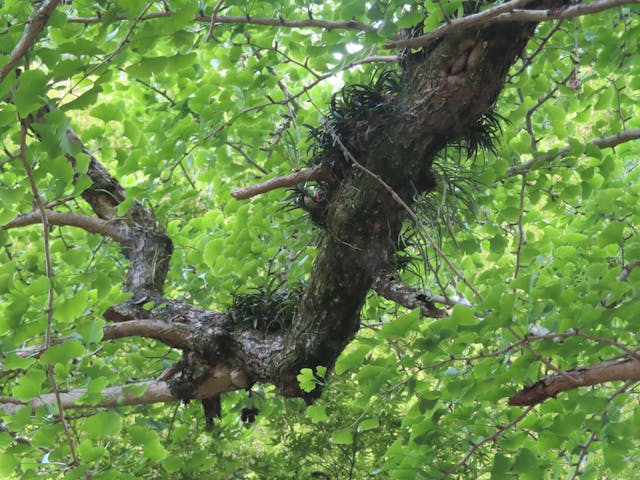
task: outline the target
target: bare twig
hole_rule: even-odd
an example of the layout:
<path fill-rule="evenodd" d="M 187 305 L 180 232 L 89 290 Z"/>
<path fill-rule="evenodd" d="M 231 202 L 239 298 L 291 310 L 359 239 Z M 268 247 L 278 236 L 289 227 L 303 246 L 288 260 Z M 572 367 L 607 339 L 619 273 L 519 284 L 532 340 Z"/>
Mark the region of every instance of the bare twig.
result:
<path fill-rule="evenodd" d="M 525 213 L 524 208 L 526 185 L 526 175 L 522 175 L 522 182 L 520 191 L 519 206 L 519 213 L 517 222 L 518 234 L 518 242 L 516 252 L 516 262 L 513 279 L 515 280 L 517 278 L 521 268 L 522 268 L 521 261 L 522 248 L 525 242 L 525 234 L 523 224 L 523 218 Z"/>
<path fill-rule="evenodd" d="M 534 406 L 529 406 L 517 417 L 506 425 L 502 426 L 498 424 L 496 431 L 491 435 L 484 438 L 480 441 L 472 444 L 471 449 L 454 465 L 445 471 L 443 473 L 442 479 L 446 478 L 453 473 L 459 468 L 467 464 L 467 462 L 476 451 L 486 444 L 494 441 L 502 434 L 515 426 L 520 422 L 533 410 Z"/>
<path fill-rule="evenodd" d="M 148 10 L 152 7 L 154 2 L 152 1 L 147 4 L 136 18 L 116 49 L 112 52 L 99 63 L 90 68 L 63 96 L 58 100 L 58 104 L 81 83 L 93 73 L 103 66 L 107 64 L 120 53 L 126 44 L 128 43 L 133 32 L 137 26 L 142 20 Z"/>
<path fill-rule="evenodd" d="M 556 151 L 543 154 L 535 157 L 521 164 L 509 167 L 506 172 L 507 177 L 524 174 L 536 168 L 541 164 L 550 162 L 560 157 L 566 156 L 571 150 L 571 146 L 566 146 Z M 614 135 L 599 138 L 588 143 L 587 145 L 592 145 L 601 149 L 608 148 L 612 148 L 620 144 L 631 141 L 636 140 L 640 138 L 640 128 L 636 129 L 623 131 Z"/>
<path fill-rule="evenodd" d="M 20 59 L 26 55 L 36 41 L 37 37 L 45 27 L 50 17 L 53 13 L 61 0 L 47 0 L 35 11 L 27 22 L 23 35 L 16 46 L 12 51 L 7 62 L 0 71 L 0 82 L 2 82 L 7 75 L 20 60 Z"/>
<path fill-rule="evenodd" d="M 231 195 L 237 200 L 249 199 L 254 196 L 262 194 L 280 188 L 287 188 L 310 181 L 318 181 L 329 180 L 331 176 L 329 170 L 319 165 L 313 167 L 297 171 L 285 176 L 273 178 L 258 184 L 246 187 L 232 191 Z"/>
<path fill-rule="evenodd" d="M 219 12 L 225 0 L 219 0 L 214 7 L 211 17 L 209 30 L 205 39 L 205 42 L 209 42 L 210 40 L 214 38 L 214 30 Z"/>
<path fill-rule="evenodd" d="M 51 257 L 49 238 L 49 221 L 33 173 L 31 166 L 27 157 L 27 148 L 26 141 L 29 125 L 27 120 L 21 120 L 20 125 L 20 158 L 23 164 L 42 223 L 44 252 L 45 258 L 46 276 L 49 281 L 48 297 L 46 311 L 47 319 L 47 323 L 45 335 L 45 349 L 50 348 L 52 343 L 53 313 L 54 299 L 54 276 Z M 63 405 L 60 392 L 56 380 L 52 364 L 47 364 L 46 369 L 49 381 L 52 387 L 58 410 L 59 418 L 69 445 L 73 465 L 79 465 L 79 461 L 71 434 L 65 418 Z"/>
<path fill-rule="evenodd" d="M 637 3 L 637 0 L 597 0 L 587 3 L 582 3 L 558 9 L 536 10 L 523 10 L 518 8 L 530 2 L 532 0 L 513 0 L 506 3 L 479 13 L 467 16 L 437 28 L 421 36 L 389 42 L 384 46 L 388 48 L 420 48 L 445 35 L 474 26 L 508 22 L 536 22 L 565 19 L 596 13 L 627 4 Z"/>
<path fill-rule="evenodd" d="M 522 64 L 518 70 L 508 76 L 507 83 L 511 81 L 516 77 L 522 73 L 532 62 L 542 50 L 546 44 L 551 38 L 560 28 L 563 22 L 559 20 L 550 31 L 540 42 L 534 51 L 523 60 Z"/>

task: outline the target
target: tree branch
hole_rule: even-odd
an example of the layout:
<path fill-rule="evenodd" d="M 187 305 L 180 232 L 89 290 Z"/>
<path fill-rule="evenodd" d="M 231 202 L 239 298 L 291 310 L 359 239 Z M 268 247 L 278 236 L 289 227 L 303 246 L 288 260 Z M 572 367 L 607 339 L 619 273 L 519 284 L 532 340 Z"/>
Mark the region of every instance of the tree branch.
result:
<path fill-rule="evenodd" d="M 246 24 L 264 26 L 271 26 L 287 28 L 320 28 L 329 30 L 340 29 L 362 31 L 375 31 L 374 27 L 354 20 L 348 21 L 331 21 L 315 19 L 291 20 L 245 16 L 222 16 L 218 15 L 215 19 L 214 25 L 221 24 Z M 91 24 L 104 22 L 104 18 L 97 16 L 92 17 L 68 17 L 67 21 L 71 23 Z M 175 12 L 169 11 L 167 12 L 155 12 L 144 16 L 141 20 L 144 21 L 174 16 Z M 194 21 L 206 23 L 211 25 L 212 21 L 212 16 L 199 14 L 194 17 Z M 122 16 L 115 17 L 115 21 L 125 21 L 129 18 Z"/>
<path fill-rule="evenodd" d="M 287 188 L 310 181 L 318 181 L 329 180 L 331 175 L 329 170 L 319 165 L 313 167 L 297 171 L 285 176 L 270 179 L 258 184 L 242 188 L 232 191 L 231 195 L 237 200 L 249 199 L 254 196 L 262 194 L 280 188 Z"/>
<path fill-rule="evenodd" d="M 539 10 L 523 10 L 518 8 L 530 2 L 532 0 L 512 0 L 512 1 L 482 12 L 464 17 L 458 20 L 450 22 L 423 35 L 417 37 L 389 42 L 385 46 L 385 48 L 418 48 L 423 47 L 443 36 L 466 29 L 472 26 L 487 25 L 494 23 L 517 22 L 540 22 L 544 21 L 566 19 L 596 13 L 622 5 L 637 3 L 637 0 L 597 0 L 587 3 L 582 3 L 563 8 Z"/>
<path fill-rule="evenodd" d="M 447 23 L 423 35 L 416 37 L 388 42 L 384 47 L 387 48 L 416 48 L 425 46 L 437 39 L 445 35 L 468 28 L 475 25 L 485 25 L 496 21 L 496 17 L 501 14 L 526 5 L 533 0 L 513 0 L 508 2 L 478 13 L 469 15 L 459 19 Z"/>
<path fill-rule="evenodd" d="M 11 53 L 8 62 L 4 65 L 0 71 L 0 82 L 2 82 L 7 75 L 20 60 L 20 59 L 26 55 L 36 41 L 37 37 L 44 28 L 55 9 L 61 0 L 47 0 L 35 11 L 27 22 L 23 35 L 16 46 Z"/>
<path fill-rule="evenodd" d="M 122 338 L 126 337 L 137 336 L 156 339 L 173 348 L 193 350 L 193 343 L 189 338 L 190 330 L 187 325 L 179 323 L 172 323 L 157 319 L 136 319 L 110 324 L 103 327 L 103 340 L 109 340 Z"/>
<path fill-rule="evenodd" d="M 509 406 L 532 406 L 554 397 L 559 393 L 580 387 L 594 385 L 618 380 L 627 381 L 640 381 L 640 360 L 633 359 L 616 362 L 607 361 L 591 366 L 578 368 L 566 371 L 570 378 L 566 376 L 557 374 L 551 374 L 528 386 L 509 398 Z"/>
<path fill-rule="evenodd" d="M 101 392 L 103 398 L 97 405 L 93 402 L 82 401 L 81 397 L 87 393 L 87 389 L 77 389 L 70 392 L 60 392 L 60 399 L 64 409 L 87 407 L 115 407 L 119 406 L 149 404 L 164 402 L 170 402 L 178 400 L 171 394 L 167 382 L 159 381 L 145 381 L 124 386 L 110 387 Z M 0 397 L 0 409 L 8 414 L 14 414 L 23 408 L 29 406 L 34 410 L 38 407 L 45 406 L 52 406 L 56 403 L 55 394 L 44 394 L 25 403 L 17 398 L 5 397 Z M 126 390 L 137 387 L 146 387 L 145 391 L 138 396 Z"/>
<path fill-rule="evenodd" d="M 54 210 L 45 210 L 48 224 L 62 226 L 75 226 L 91 233 L 97 233 L 106 236 L 119 243 L 123 244 L 129 242 L 129 236 L 128 227 L 120 222 L 116 223 L 97 218 L 84 215 L 53 211 Z M 6 230 L 14 228 L 38 224 L 42 222 L 42 216 L 40 211 L 32 211 L 27 213 L 21 214 L 13 220 L 0 228 Z"/>
<path fill-rule="evenodd" d="M 446 310 L 435 308 L 435 303 L 451 305 L 452 301 L 444 297 L 434 295 L 430 292 L 421 290 L 404 284 L 399 281 L 394 274 L 383 274 L 376 277 L 373 282 L 372 289 L 381 296 L 387 299 L 395 302 L 409 309 L 414 309 L 419 308 L 423 316 L 434 318 L 443 318 L 447 316 Z"/>
<path fill-rule="evenodd" d="M 540 163 L 548 163 L 560 157 L 566 156 L 572 149 L 569 145 L 554 152 L 549 152 L 535 157 L 521 164 L 512 166 L 507 168 L 506 175 L 508 177 L 525 174 L 537 168 Z M 639 139 L 640 137 L 640 128 L 637 129 L 627 130 L 614 135 L 599 138 L 588 143 L 587 146 L 592 145 L 600 149 L 611 148 L 623 143 Z"/>

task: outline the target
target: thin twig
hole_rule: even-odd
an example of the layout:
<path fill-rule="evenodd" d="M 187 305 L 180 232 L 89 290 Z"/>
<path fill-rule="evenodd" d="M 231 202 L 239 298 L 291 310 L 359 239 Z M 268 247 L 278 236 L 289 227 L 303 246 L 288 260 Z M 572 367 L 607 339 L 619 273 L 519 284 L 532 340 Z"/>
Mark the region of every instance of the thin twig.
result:
<path fill-rule="evenodd" d="M 472 443 L 472 448 L 454 465 L 445 471 L 443 473 L 442 479 L 446 478 L 453 473 L 459 468 L 465 465 L 471 456 L 480 448 L 486 444 L 494 441 L 502 434 L 515 426 L 520 422 L 532 411 L 535 406 L 529 406 L 515 419 L 504 426 L 497 426 L 497 430 L 491 435 L 476 443 Z"/>
<path fill-rule="evenodd" d="M 551 162 L 557 158 L 565 156 L 572 150 L 572 146 L 566 146 L 554 152 L 545 153 L 535 157 L 521 164 L 509 167 L 506 172 L 507 177 L 524 174 L 536 168 L 538 164 Z M 636 129 L 623 131 L 614 135 L 599 138 L 588 143 L 586 145 L 591 145 L 601 149 L 608 148 L 612 148 L 623 143 L 635 140 L 640 139 L 640 128 Z"/>
<path fill-rule="evenodd" d="M 214 30 L 218 14 L 225 0 L 218 0 L 213 10 L 211 17 L 209 30 L 205 39 L 205 43 L 209 41 L 214 38 Z"/>
<path fill-rule="evenodd" d="M 142 20 L 147 11 L 153 6 L 154 2 L 150 1 L 143 9 L 133 22 L 131 26 L 119 44 L 117 48 L 100 62 L 92 67 L 58 100 L 58 104 L 90 75 L 115 58 L 129 41 L 132 34 L 136 27 Z"/>
<path fill-rule="evenodd" d="M 525 242 L 525 234 L 523 224 L 523 218 L 525 213 L 524 208 L 526 185 L 526 174 L 522 176 L 522 183 L 520 191 L 519 207 L 520 211 L 519 212 L 517 224 L 518 232 L 518 243 L 516 251 L 516 262 L 513 279 L 514 281 L 518 276 L 519 272 L 521 268 L 521 258 L 522 248 Z"/>
<path fill-rule="evenodd" d="M 26 141 L 29 124 L 27 120 L 21 120 L 20 125 L 20 155 L 32 192 L 37 208 L 41 216 L 43 231 L 43 243 L 45 258 L 46 276 L 49 281 L 48 295 L 46 311 L 47 313 L 47 323 L 45 335 L 45 349 L 51 348 L 52 342 L 53 309 L 54 303 L 54 274 L 52 266 L 49 238 L 49 222 L 47 216 L 33 173 L 31 166 L 27 157 L 27 148 Z M 60 392 L 54 375 L 53 365 L 49 363 L 46 367 L 48 378 L 54 392 L 58 409 L 59 418 L 69 445 L 73 465 L 79 465 L 79 461 L 69 427 L 65 419 L 64 409 L 61 399 Z"/>
<path fill-rule="evenodd" d="M 354 20 L 348 21 L 331 21 L 314 19 L 294 20 L 288 20 L 281 18 L 266 18 L 246 16 L 218 16 L 214 22 L 218 24 L 245 24 L 263 26 L 272 26 L 286 28 L 320 28 L 329 30 L 340 29 L 362 31 L 374 31 L 375 27 Z M 105 18 L 102 16 L 95 16 L 91 17 L 68 17 L 67 21 L 71 23 L 92 24 L 104 22 Z M 154 12 L 145 16 L 140 20 L 145 21 L 161 18 L 167 18 L 173 16 L 176 12 L 168 11 L 163 12 Z M 194 16 L 194 21 L 211 24 L 211 16 L 201 15 Z M 125 21 L 129 19 L 124 16 L 118 16 L 111 21 Z"/>

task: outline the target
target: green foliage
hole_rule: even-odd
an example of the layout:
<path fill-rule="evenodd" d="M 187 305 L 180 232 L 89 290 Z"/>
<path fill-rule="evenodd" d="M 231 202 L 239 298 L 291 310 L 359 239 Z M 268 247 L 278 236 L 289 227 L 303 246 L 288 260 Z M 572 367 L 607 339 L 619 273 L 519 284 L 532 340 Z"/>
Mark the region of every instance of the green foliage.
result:
<path fill-rule="evenodd" d="M 524 56 L 515 66 L 494 111 L 479 121 L 463 146 L 451 146 L 434 165 L 441 179 L 436 192 L 415 207 L 430 230 L 444 227 L 454 238 L 441 234 L 438 246 L 483 297 L 480 301 L 415 232 L 403 240 L 403 256 L 420 259 L 401 270 L 402 281 L 456 301 L 447 318 L 425 319 L 372 294 L 363 309 L 363 328 L 337 361 L 333 375 L 319 369 L 304 369 L 297 378 L 304 391 L 323 383 L 324 395 L 307 409 L 301 401 L 279 398 L 268 385 L 224 396 L 222 420 L 208 433 L 198 403 L 97 409 L 105 388 L 156 377 L 181 356 L 156 341 L 124 339 L 102 343 L 103 311 L 121 301 L 126 262 L 115 243 L 73 227 L 49 227 L 53 281 L 46 277 L 41 225 L 0 230 L 0 336 L 2 358 L 1 394 L 26 401 L 52 392 L 51 374 L 61 392 L 82 388 L 83 410 L 65 412 L 80 465 L 71 467 L 71 451 L 54 405 L 2 415 L 0 474 L 1 478 L 237 478 L 432 479 L 450 470 L 452 478 L 634 478 L 639 455 L 640 410 L 635 389 L 617 382 L 563 393 L 519 419 L 525 410 L 507 406 L 507 397 L 557 368 L 588 366 L 638 348 L 637 315 L 640 305 L 640 269 L 623 270 L 639 258 L 640 150 L 636 141 L 601 149 L 589 141 L 640 127 L 640 83 L 638 7 L 634 5 L 566 21 L 542 47 L 555 23 L 542 23 Z M 239 23 L 217 24 L 208 43 L 209 21 L 195 22 L 199 4 L 188 0 L 166 1 L 173 15 L 135 23 L 148 1 L 62 2 L 32 49 L 0 85 L 0 225 L 33 208 L 33 198 L 20 157 L 20 120 L 50 104 L 45 123 L 32 125 L 26 151 L 42 201 L 61 211 L 91 213 L 79 194 L 86 187 L 88 158 L 65 135 L 69 125 L 127 190 L 128 202 L 137 199 L 154 211 L 176 246 L 164 294 L 208 308 L 229 310 L 264 331 L 287 329 L 315 254 L 316 230 L 299 212 L 281 208 L 287 193 L 276 190 L 244 204 L 231 199 L 231 190 L 312 163 L 327 162 L 343 176 L 351 168 L 322 117 L 351 151 L 358 152 L 357 127 L 374 115 L 391 115 L 401 82 L 393 70 L 365 65 L 346 68 L 401 31 L 422 21 L 425 32 L 463 14 L 463 2 L 347 1 L 225 1 L 220 15 L 244 18 L 355 20 L 375 25 L 375 31 L 267 26 Z M 8 0 L 1 3 L 0 67 L 20 40 L 35 2 Z M 64 341 L 35 356 L 30 349 L 45 340 L 49 293 L 53 293 L 53 336 Z M 259 406 L 255 424 L 241 423 L 242 408 Z M 510 168 L 537 158 L 525 176 L 510 175 Z M 482 161 L 466 161 L 479 148 L 485 150 Z M 82 24 L 69 19 L 95 16 L 98 21 Z M 65 157 L 71 152 L 80 163 L 73 169 Z M 150 12 L 161 14 L 163 2 L 153 2 Z M 207 16 L 216 2 L 201 2 Z M 313 125 L 310 152 L 306 125 Z"/>

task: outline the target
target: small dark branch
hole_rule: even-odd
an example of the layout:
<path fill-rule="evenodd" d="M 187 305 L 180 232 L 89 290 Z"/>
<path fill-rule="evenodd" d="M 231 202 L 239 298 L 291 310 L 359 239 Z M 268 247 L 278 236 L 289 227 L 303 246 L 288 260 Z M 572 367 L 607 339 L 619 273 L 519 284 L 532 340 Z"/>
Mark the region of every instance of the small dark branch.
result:
<path fill-rule="evenodd" d="M 135 81 L 139 83 L 153 91 L 164 98 L 169 102 L 172 107 L 175 107 L 176 103 L 175 102 L 166 92 L 161 90 L 149 83 L 145 81 L 135 77 Z M 122 71 L 125 69 L 121 69 Z"/>
<path fill-rule="evenodd" d="M 98 218 L 83 215 L 61 212 L 50 210 L 45 210 L 47 220 L 49 225 L 70 226 L 74 226 L 85 230 L 92 233 L 97 233 L 108 237 L 119 243 L 124 244 L 129 240 L 129 234 L 128 227 L 120 222 L 114 223 Z M 0 228 L 5 230 L 20 227 L 42 223 L 42 214 L 38 211 L 32 211 L 18 216 L 13 220 Z"/>
<path fill-rule="evenodd" d="M 58 102 L 59 103 L 64 99 L 66 95 L 70 93 L 87 78 L 94 72 L 103 66 L 111 62 L 116 55 L 121 52 L 125 45 L 128 43 L 133 32 L 144 17 L 148 10 L 152 7 L 154 2 L 150 1 L 143 9 L 133 22 L 129 29 L 115 50 L 104 58 L 101 62 L 92 67 L 74 84 L 71 87 L 60 99 Z"/>
<path fill-rule="evenodd" d="M 237 152 L 251 165 L 265 175 L 269 173 L 266 170 L 254 161 L 242 148 L 242 146 L 234 142 L 229 141 L 227 143 L 231 148 Z"/>
<path fill-rule="evenodd" d="M 154 319 L 137 319 L 106 325 L 103 329 L 103 340 L 110 340 L 128 337 L 137 336 L 156 339 L 171 347 L 186 350 L 193 350 L 193 344 L 189 337 L 189 329 L 185 324 L 175 323 L 170 323 L 162 320 Z"/>
<path fill-rule="evenodd" d="M 546 153 L 535 157 L 521 164 L 512 166 L 507 169 L 506 176 L 509 177 L 517 175 L 521 175 L 533 170 L 543 163 L 548 163 L 558 158 L 566 156 L 571 150 L 571 147 L 567 146 L 554 152 Z M 620 144 L 631 141 L 636 140 L 640 138 L 640 128 L 637 129 L 627 130 L 611 136 L 602 137 L 591 142 L 587 145 L 592 145 L 601 149 L 608 148 L 612 148 Z"/>
<path fill-rule="evenodd" d="M 27 22 L 24 32 L 16 47 L 11 52 L 8 62 L 4 65 L 0 71 L 0 81 L 1 83 L 8 74 L 27 53 L 36 41 L 39 34 L 45 27 L 50 17 L 61 0 L 47 0 L 35 11 Z"/>
<path fill-rule="evenodd" d="M 519 69 L 513 73 L 508 76 L 507 82 L 509 82 L 522 73 L 532 62 L 542 50 L 546 44 L 551 38 L 560 28 L 563 22 L 562 21 L 558 21 L 548 34 L 542 39 L 534 51 L 525 59 L 523 59 L 523 62 Z"/>
<path fill-rule="evenodd" d="M 535 406 L 529 406 L 515 419 L 504 426 L 499 425 L 496 430 L 492 435 L 488 436 L 476 443 L 472 443 L 472 448 L 464 455 L 460 461 L 445 471 L 443 473 L 442 479 L 446 478 L 453 473 L 459 468 L 465 466 L 475 452 L 488 443 L 493 442 L 502 434 L 514 427 L 526 417 L 532 410 Z"/>
<path fill-rule="evenodd" d="M 259 184 L 254 185 L 235 190 L 230 194 L 237 200 L 249 199 L 254 196 L 262 194 L 280 188 L 287 188 L 307 182 L 312 181 L 327 181 L 331 179 L 331 174 L 329 170 L 322 166 L 318 165 L 313 167 L 297 171 L 291 174 L 285 176 L 273 178 Z"/>
<path fill-rule="evenodd" d="M 466 29 L 472 26 L 487 25 L 494 23 L 517 22 L 538 22 L 565 19 L 596 13 L 627 4 L 637 3 L 637 0 L 596 0 L 589 3 L 582 3 L 564 8 L 540 10 L 523 10 L 518 8 L 532 1 L 530 0 L 513 0 L 483 12 L 467 16 L 437 28 L 422 36 L 389 42 L 384 47 L 389 48 L 421 48 L 443 36 Z"/>
<path fill-rule="evenodd" d="M 524 204 L 525 200 L 526 182 L 526 175 L 522 175 L 522 182 L 520 192 L 519 207 L 520 211 L 518 217 L 517 225 L 518 231 L 518 240 L 516 252 L 516 263 L 514 271 L 514 280 L 517 278 L 521 268 L 522 268 L 521 261 L 522 248 L 525 242 L 525 235 L 523 223 L 523 218 L 525 214 Z"/>
<path fill-rule="evenodd" d="M 213 38 L 215 38 L 214 34 L 214 30 L 218 14 L 225 0 L 218 0 L 213 10 L 210 21 L 210 25 L 209 30 L 206 37 L 205 42 L 209 42 Z"/>
<path fill-rule="evenodd" d="M 582 473 L 581 469 L 582 463 L 586 461 L 587 455 L 591 444 L 597 440 L 597 434 L 592 431 L 589 438 L 585 444 L 581 446 L 580 452 L 577 460 L 575 464 L 575 469 L 573 475 L 571 476 L 571 480 L 575 480 L 575 479 L 579 478 Z"/>
<path fill-rule="evenodd" d="M 532 347 L 526 336 L 522 337 L 516 333 L 512 327 L 507 328 L 511 334 L 534 356 L 542 363 L 548 368 L 553 371 L 558 375 L 563 377 L 568 381 L 573 382 L 577 381 L 568 373 L 564 371 L 555 365 L 549 360 L 542 355 L 536 350 Z"/>
<path fill-rule="evenodd" d="M 543 402 L 550 398 L 556 397 L 559 393 L 581 387 L 590 386 L 613 381 L 640 381 L 640 361 L 636 359 L 629 359 L 617 362 L 607 361 L 592 366 L 576 368 L 565 372 L 572 378 L 570 379 L 563 375 L 553 374 L 546 376 L 535 383 L 526 387 L 511 397 L 508 402 L 510 406 L 532 406 Z"/>
<path fill-rule="evenodd" d="M 475 25 L 481 25 L 496 22 L 499 15 L 524 6 L 533 0 L 513 0 L 496 7 L 449 22 L 423 35 L 416 37 L 388 42 L 384 48 L 416 48 L 423 47 L 435 40 L 456 31 L 460 31 Z"/>
<path fill-rule="evenodd" d="M 423 316 L 434 318 L 443 318 L 447 316 L 447 312 L 436 307 L 434 303 L 451 304 L 450 300 L 404 284 L 398 281 L 396 275 L 390 274 L 384 274 L 376 277 L 373 282 L 372 289 L 381 296 L 385 298 L 393 301 L 409 309 L 414 309 L 419 308 Z"/>
<path fill-rule="evenodd" d="M 336 29 L 340 29 L 360 31 L 374 31 L 375 27 L 356 21 L 330 21 L 314 19 L 294 20 L 241 16 L 217 16 L 215 19 L 215 24 L 245 24 L 267 26 L 273 26 L 287 28 L 321 28 L 331 30 Z M 104 18 L 97 16 L 92 17 L 68 17 L 67 22 L 74 23 L 90 24 L 103 22 Z M 174 12 L 169 11 L 167 12 L 155 12 L 144 16 L 141 20 L 144 21 L 174 16 Z M 211 16 L 203 15 L 198 15 L 194 17 L 194 21 L 211 24 Z M 115 19 L 117 21 L 125 21 L 129 18 L 120 16 Z"/>

